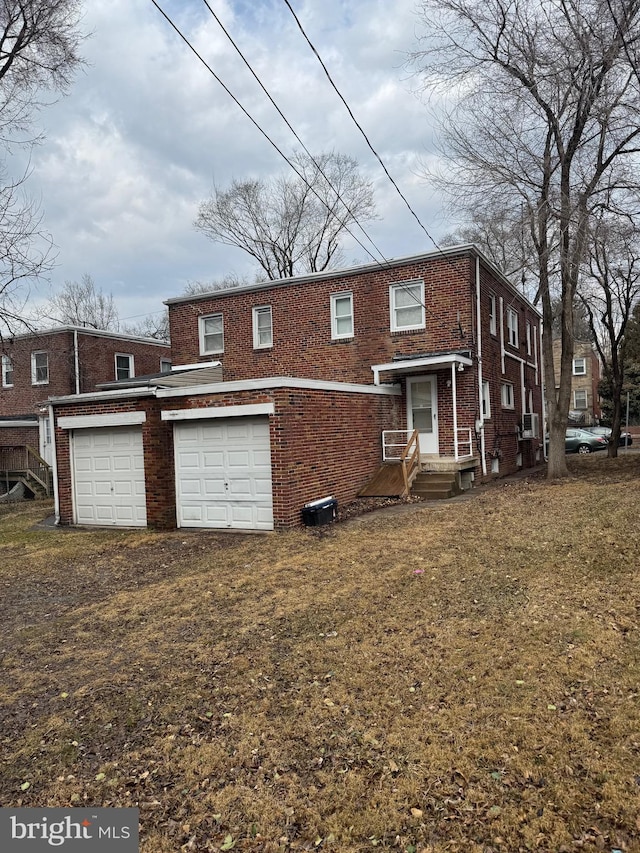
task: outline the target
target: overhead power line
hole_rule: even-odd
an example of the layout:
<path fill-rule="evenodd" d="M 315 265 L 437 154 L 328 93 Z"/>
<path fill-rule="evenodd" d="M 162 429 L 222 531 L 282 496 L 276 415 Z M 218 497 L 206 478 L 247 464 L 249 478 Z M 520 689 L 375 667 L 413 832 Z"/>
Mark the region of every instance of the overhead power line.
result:
<path fill-rule="evenodd" d="M 326 202 L 309 182 L 303 174 L 249 112 L 240 101 L 162 8 L 156 0 L 150 0 L 171 27 L 192 52 L 261 134 L 293 170 L 319 201 L 329 209 Z M 382 264 L 351 230 L 348 226 L 337 214 L 332 213 L 345 229 L 358 244 L 381 269 L 388 269 L 393 262 L 387 259 L 354 216 L 350 214 L 358 227 L 383 259 Z M 298 141 L 302 144 L 305 151 L 309 153 L 307 148 L 259 79 L 233 40 L 212 10 L 207 0 L 202 0 L 221 27 L 269 99 Z M 411 290 L 407 288 L 407 293 L 422 307 L 426 309 L 424 303 L 414 295 Z M 322 172 L 330 187 L 339 195 L 336 189 L 332 185 L 326 175 Z M 428 238 L 436 245 L 432 238 Z"/>
<path fill-rule="evenodd" d="M 330 84 L 344 105 L 351 119 L 365 140 L 369 148 L 378 161 L 388 179 L 420 227 L 427 237 L 439 251 L 443 251 L 428 231 L 404 194 L 388 170 L 386 165 L 372 144 L 366 132 L 356 118 L 351 107 L 336 85 L 328 69 L 319 52 L 308 36 L 299 18 L 288 0 L 283 1 L 291 13 L 302 35 L 317 58 Z"/>

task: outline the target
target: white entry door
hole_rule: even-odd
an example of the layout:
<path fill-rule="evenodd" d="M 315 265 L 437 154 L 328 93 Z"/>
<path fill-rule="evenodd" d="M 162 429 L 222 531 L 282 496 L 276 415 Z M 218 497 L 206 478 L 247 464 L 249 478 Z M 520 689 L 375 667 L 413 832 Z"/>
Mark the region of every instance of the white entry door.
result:
<path fill-rule="evenodd" d="M 72 448 L 74 486 L 74 521 L 79 524 L 146 527 L 146 496 L 142 432 L 140 426 L 123 426 L 112 428 L 78 429 L 73 431 Z"/>
<path fill-rule="evenodd" d="M 174 435 L 176 482 L 177 522 L 179 527 L 273 530 L 273 511 L 269 422 L 267 417 L 233 417 L 220 419 L 190 420 L 175 424 Z"/>
<path fill-rule="evenodd" d="M 423 376 L 418 377 L 407 378 L 407 423 L 410 430 L 417 429 L 419 433 L 420 450 L 422 454 L 439 454 L 437 402 L 437 376 Z"/>

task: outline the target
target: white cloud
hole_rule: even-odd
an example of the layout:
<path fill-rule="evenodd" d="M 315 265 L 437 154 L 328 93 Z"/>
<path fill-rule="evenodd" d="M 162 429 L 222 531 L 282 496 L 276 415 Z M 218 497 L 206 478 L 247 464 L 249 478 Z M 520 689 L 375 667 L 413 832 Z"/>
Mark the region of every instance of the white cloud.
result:
<path fill-rule="evenodd" d="M 93 32 L 83 46 L 88 65 L 65 98 L 42 113 L 47 140 L 33 153 L 30 191 L 42 197 L 45 221 L 60 251 L 53 279 L 54 287 L 89 272 L 103 289 L 113 291 L 123 315 L 159 310 L 163 299 L 178 294 L 189 280 L 222 277 L 226 272 L 251 273 L 251 263 L 242 253 L 209 242 L 191 227 L 200 201 L 210 194 L 214 183 L 224 185 L 234 177 L 284 172 L 286 164 L 147 0 L 86 0 L 85 27 Z M 413 0 L 398 0 L 391 11 L 386 0 L 310 0 L 294 8 L 373 144 L 425 223 L 441 234 L 437 199 L 417 177 L 420 157 L 433 156 L 433 141 L 427 113 L 410 91 L 402 61 L 414 42 Z M 335 150 L 355 156 L 375 183 L 380 219 L 370 230 L 387 256 L 400 256 L 433 248 L 385 177 L 282 2 L 245 0 L 218 2 L 208 0 L 311 151 Z M 160 0 L 162 5 L 215 70 L 278 145 L 288 152 L 299 147 L 200 0 Z M 345 257 L 363 259 L 361 247 L 347 246 Z"/>

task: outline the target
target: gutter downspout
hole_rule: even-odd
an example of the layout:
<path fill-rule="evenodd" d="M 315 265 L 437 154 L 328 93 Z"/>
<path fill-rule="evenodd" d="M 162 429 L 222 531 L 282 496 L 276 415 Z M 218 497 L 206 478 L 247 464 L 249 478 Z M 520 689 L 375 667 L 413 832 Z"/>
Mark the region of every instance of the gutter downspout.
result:
<path fill-rule="evenodd" d="M 58 482 L 57 455 L 55 433 L 55 427 L 53 405 L 49 403 L 49 418 L 51 429 L 52 459 L 52 474 L 54 493 L 54 504 L 55 524 L 57 527 L 60 523 L 60 508 Z"/>
<path fill-rule="evenodd" d="M 480 279 L 480 259 L 476 256 L 476 316 L 477 338 L 478 380 L 479 407 L 480 439 L 481 461 L 483 475 L 487 474 L 484 418 L 482 413 L 483 401 L 483 383 L 482 360 L 482 341 L 481 318 Z"/>
<path fill-rule="evenodd" d="M 452 397 L 453 413 L 453 427 L 454 449 L 454 457 L 455 461 L 458 461 L 458 447 L 457 424 L 457 396 L 456 373 L 456 363 L 452 361 L 451 368 Z"/>
<path fill-rule="evenodd" d="M 80 394 L 80 376 L 79 363 L 78 340 L 78 334 L 77 329 L 74 329 L 73 335 L 74 337 L 73 348 L 74 346 L 74 367 L 75 389 L 75 394 Z"/>

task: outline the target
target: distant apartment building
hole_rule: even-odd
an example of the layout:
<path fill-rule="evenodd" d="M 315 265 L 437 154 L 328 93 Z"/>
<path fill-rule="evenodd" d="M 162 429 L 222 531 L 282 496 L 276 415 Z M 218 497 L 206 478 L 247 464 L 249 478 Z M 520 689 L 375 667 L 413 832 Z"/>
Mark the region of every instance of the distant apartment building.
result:
<path fill-rule="evenodd" d="M 572 365 L 571 390 L 571 399 L 569 417 L 570 422 L 587 426 L 598 423 L 601 417 L 600 399 L 598 389 L 601 378 L 601 364 L 598 355 L 590 341 L 575 341 Z M 554 369 L 557 383 L 559 383 L 561 342 L 558 338 L 553 343 Z"/>

